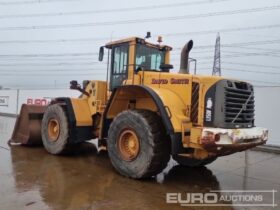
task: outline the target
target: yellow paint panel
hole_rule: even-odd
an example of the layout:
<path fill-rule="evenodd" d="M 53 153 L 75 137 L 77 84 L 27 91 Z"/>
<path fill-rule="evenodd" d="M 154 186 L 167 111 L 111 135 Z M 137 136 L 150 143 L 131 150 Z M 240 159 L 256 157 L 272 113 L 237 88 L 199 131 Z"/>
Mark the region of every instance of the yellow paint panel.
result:
<path fill-rule="evenodd" d="M 134 87 L 136 88 L 119 89 L 116 93 L 108 110 L 107 117 L 109 118 L 113 118 L 119 113 L 125 110 L 137 108 L 135 109 L 146 109 L 154 111 L 157 111 L 157 107 L 156 107 L 154 102 L 150 96 L 150 95 L 146 93 L 143 89 L 139 87 Z"/>
<path fill-rule="evenodd" d="M 201 134 L 202 136 L 202 129 L 204 128 L 200 127 L 193 127 L 191 130 L 191 137 L 190 139 L 191 143 L 198 144 L 200 144 Z"/>
<path fill-rule="evenodd" d="M 76 126 L 90 126 L 92 125 L 92 121 L 90 109 L 88 104 L 88 100 L 86 99 L 77 99 L 71 98 L 71 101 L 75 116 L 76 120 Z"/>
<path fill-rule="evenodd" d="M 136 48 L 136 44 L 137 43 L 133 42 L 131 44 L 130 42 L 129 49 L 129 59 L 128 74 L 128 79 L 132 79 L 133 77 L 134 71 L 135 55 Z"/>
<path fill-rule="evenodd" d="M 156 112 L 157 110 L 157 108 L 152 98 L 150 97 L 148 98 L 138 98 L 137 100 L 136 107 L 134 108 L 139 109 L 146 109 Z"/>
<path fill-rule="evenodd" d="M 170 116 L 171 114 L 171 121 L 175 132 L 181 132 L 182 121 L 184 120 L 188 120 L 187 117 L 184 112 L 186 107 L 186 105 L 181 98 L 172 91 L 168 89 L 160 88 L 153 88 L 154 91 L 158 94 L 161 99 L 166 109 Z"/>

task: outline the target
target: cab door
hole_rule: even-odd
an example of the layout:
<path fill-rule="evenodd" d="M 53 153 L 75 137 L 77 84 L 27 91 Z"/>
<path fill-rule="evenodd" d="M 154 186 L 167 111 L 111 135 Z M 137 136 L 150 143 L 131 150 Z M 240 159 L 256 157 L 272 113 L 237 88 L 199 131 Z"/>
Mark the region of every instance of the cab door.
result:
<path fill-rule="evenodd" d="M 129 45 L 128 43 L 124 43 L 119 45 L 113 46 L 112 51 L 111 70 L 110 86 L 110 90 L 112 90 L 122 85 L 123 81 L 127 79 L 128 77 L 128 65 L 129 57 L 128 59 L 129 51 Z"/>

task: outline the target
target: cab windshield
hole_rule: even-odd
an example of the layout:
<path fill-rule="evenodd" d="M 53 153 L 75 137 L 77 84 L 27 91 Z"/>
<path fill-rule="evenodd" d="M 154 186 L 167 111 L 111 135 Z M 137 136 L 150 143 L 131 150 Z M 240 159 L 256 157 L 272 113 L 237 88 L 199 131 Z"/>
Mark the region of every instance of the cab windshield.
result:
<path fill-rule="evenodd" d="M 141 68 L 149 70 L 161 71 L 160 69 L 160 65 L 163 64 L 164 64 L 165 52 L 158 49 L 141 44 L 138 44 L 136 47 L 136 61 L 135 59 L 136 69 L 137 69 Z"/>

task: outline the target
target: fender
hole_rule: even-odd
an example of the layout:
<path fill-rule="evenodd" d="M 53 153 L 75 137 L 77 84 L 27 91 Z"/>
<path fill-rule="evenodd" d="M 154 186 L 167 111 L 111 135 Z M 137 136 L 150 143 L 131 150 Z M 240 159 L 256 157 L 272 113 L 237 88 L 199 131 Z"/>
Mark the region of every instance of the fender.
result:
<path fill-rule="evenodd" d="M 181 128 L 180 119 L 183 115 L 183 109 L 185 108 L 185 104 L 181 101 L 179 97 L 171 91 L 167 89 L 159 88 L 152 88 L 147 86 L 137 85 L 126 85 L 120 87 L 113 90 L 110 98 L 106 107 L 104 111 L 102 123 L 102 129 L 100 139 L 104 139 L 107 138 L 108 131 L 111 123 L 114 117 L 108 117 L 112 106 L 117 98 L 126 93 L 133 92 L 141 93 L 147 97 L 151 98 L 161 116 L 166 132 L 170 136 L 171 140 L 172 150 L 172 154 L 176 154 L 183 150 L 183 146 L 181 136 Z M 177 132 L 173 129 L 175 124 Z M 133 94 L 129 96 L 133 98 Z M 180 109 L 177 109 L 179 105 Z M 125 110 L 125 108 L 122 109 Z"/>

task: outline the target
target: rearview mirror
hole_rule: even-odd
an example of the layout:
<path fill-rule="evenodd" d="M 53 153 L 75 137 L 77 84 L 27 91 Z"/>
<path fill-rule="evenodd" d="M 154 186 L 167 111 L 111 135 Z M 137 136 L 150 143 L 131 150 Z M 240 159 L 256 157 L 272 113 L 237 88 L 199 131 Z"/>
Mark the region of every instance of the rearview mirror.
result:
<path fill-rule="evenodd" d="M 104 47 L 100 47 L 99 54 L 99 60 L 100 62 L 103 61 L 104 53 Z"/>

